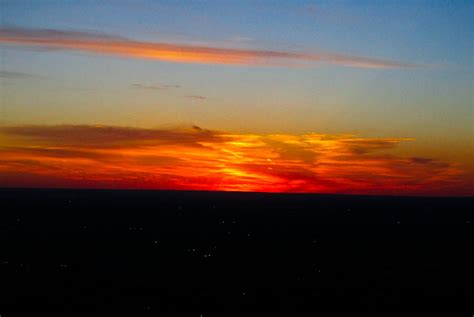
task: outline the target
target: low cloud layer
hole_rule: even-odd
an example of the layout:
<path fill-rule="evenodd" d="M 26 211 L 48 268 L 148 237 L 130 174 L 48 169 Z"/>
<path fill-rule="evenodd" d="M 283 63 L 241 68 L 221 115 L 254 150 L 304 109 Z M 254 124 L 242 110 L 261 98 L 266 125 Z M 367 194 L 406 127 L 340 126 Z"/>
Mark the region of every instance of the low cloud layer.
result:
<path fill-rule="evenodd" d="M 45 49 L 58 49 L 121 56 L 133 58 L 153 59 L 171 62 L 240 65 L 268 65 L 291 66 L 310 66 L 319 63 L 327 63 L 350 67 L 369 68 L 404 68 L 423 67 L 423 65 L 374 58 L 332 53 L 319 53 L 250 49 L 242 49 L 170 43 L 137 41 L 125 38 L 101 33 L 43 29 L 33 29 L 5 27 L 0 29 L 0 43 L 15 45 L 25 47 L 33 47 Z"/>
<path fill-rule="evenodd" d="M 0 186 L 116 188 L 138 188 L 286 192 L 351 193 L 364 194 L 465 194 L 470 188 L 463 188 L 462 178 L 463 174 L 455 165 L 431 158 L 399 156 L 390 152 L 400 143 L 414 141 L 410 139 L 386 138 L 360 138 L 353 136 L 314 134 L 293 135 L 285 134 L 262 135 L 256 134 L 238 134 L 221 131 L 206 130 L 196 126 L 184 129 L 145 129 L 103 126 L 65 126 L 21 126 L 0 128 Z"/>

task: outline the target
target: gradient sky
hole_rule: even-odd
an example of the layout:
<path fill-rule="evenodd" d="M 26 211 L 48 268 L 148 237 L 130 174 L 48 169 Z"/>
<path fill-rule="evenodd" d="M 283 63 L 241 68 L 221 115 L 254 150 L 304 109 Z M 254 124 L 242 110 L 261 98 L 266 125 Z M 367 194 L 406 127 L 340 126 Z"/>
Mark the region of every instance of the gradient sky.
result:
<path fill-rule="evenodd" d="M 196 189 L 469 195 L 474 194 L 473 31 L 473 1 L 179 1 L 0 1 L 0 79 L 1 83 L 0 144 L 0 186 L 33 186 Z M 83 170 L 80 176 L 66 174 L 67 169 Z M 119 157 L 129 157 L 128 165 L 122 167 Z M 105 143 L 101 149 L 96 143 L 98 134 Z M 96 171 L 99 166 L 104 173 L 100 178 Z"/>

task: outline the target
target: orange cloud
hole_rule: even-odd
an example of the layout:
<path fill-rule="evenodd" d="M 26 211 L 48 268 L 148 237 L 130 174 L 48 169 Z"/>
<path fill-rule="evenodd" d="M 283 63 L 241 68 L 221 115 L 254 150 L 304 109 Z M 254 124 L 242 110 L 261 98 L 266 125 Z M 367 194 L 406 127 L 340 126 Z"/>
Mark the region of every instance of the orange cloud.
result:
<path fill-rule="evenodd" d="M 153 59 L 171 62 L 241 65 L 309 65 L 319 62 L 334 64 L 351 67 L 372 68 L 394 68 L 423 67 L 423 65 L 384 60 L 380 59 L 339 54 L 325 53 L 310 53 L 268 50 L 262 50 L 227 48 L 182 44 L 136 41 L 121 37 L 89 32 L 65 31 L 42 29 L 0 28 L 0 43 L 12 44 L 29 47 L 38 47 L 50 49 L 59 49 L 88 52 L 137 58 Z"/>
<path fill-rule="evenodd" d="M 240 191 L 341 193 L 374 194 L 465 194 L 472 190 L 463 183 L 463 172 L 454 165 L 429 158 L 399 156 L 387 153 L 401 142 L 411 140 L 394 138 L 366 139 L 353 136 L 331 136 L 313 133 L 300 135 L 278 134 L 265 135 L 253 134 L 238 134 L 221 131 L 206 130 L 198 127 L 160 130 L 102 126 L 66 126 L 25 126 L 0 128 L 0 136 L 4 145 L 0 147 L 0 186 L 115 188 L 139 188 Z"/>

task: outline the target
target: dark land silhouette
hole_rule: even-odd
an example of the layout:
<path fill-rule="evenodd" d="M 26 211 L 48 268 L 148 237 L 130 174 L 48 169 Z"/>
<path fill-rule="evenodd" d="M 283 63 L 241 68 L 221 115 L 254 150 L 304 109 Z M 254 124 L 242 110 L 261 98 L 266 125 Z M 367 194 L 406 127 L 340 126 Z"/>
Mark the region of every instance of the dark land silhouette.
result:
<path fill-rule="evenodd" d="M 8 316 L 7 312 L 112 312 L 195 312 L 204 316 L 209 312 L 264 311 L 312 312 L 316 311 L 401 312 L 472 312 L 474 308 L 474 260 L 472 256 L 474 237 L 474 198 L 398 197 L 210 192 L 23 189 L 0 189 L 0 310 L 0 314 Z"/>

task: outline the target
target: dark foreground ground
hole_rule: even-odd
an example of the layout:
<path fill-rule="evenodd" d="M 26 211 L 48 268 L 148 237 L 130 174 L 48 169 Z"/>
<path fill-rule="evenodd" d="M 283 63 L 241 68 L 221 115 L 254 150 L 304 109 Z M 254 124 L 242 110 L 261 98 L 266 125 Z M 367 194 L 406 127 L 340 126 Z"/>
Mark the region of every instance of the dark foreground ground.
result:
<path fill-rule="evenodd" d="M 15 312 L 110 312 L 114 311 L 139 313 L 174 312 L 196 312 L 196 316 L 222 311 L 265 312 L 281 311 L 372 312 L 463 312 L 470 317 L 474 309 L 474 198 L 414 198 L 190 192 L 51 190 L 4 190 L 0 191 L 0 315 L 8 316 Z"/>

